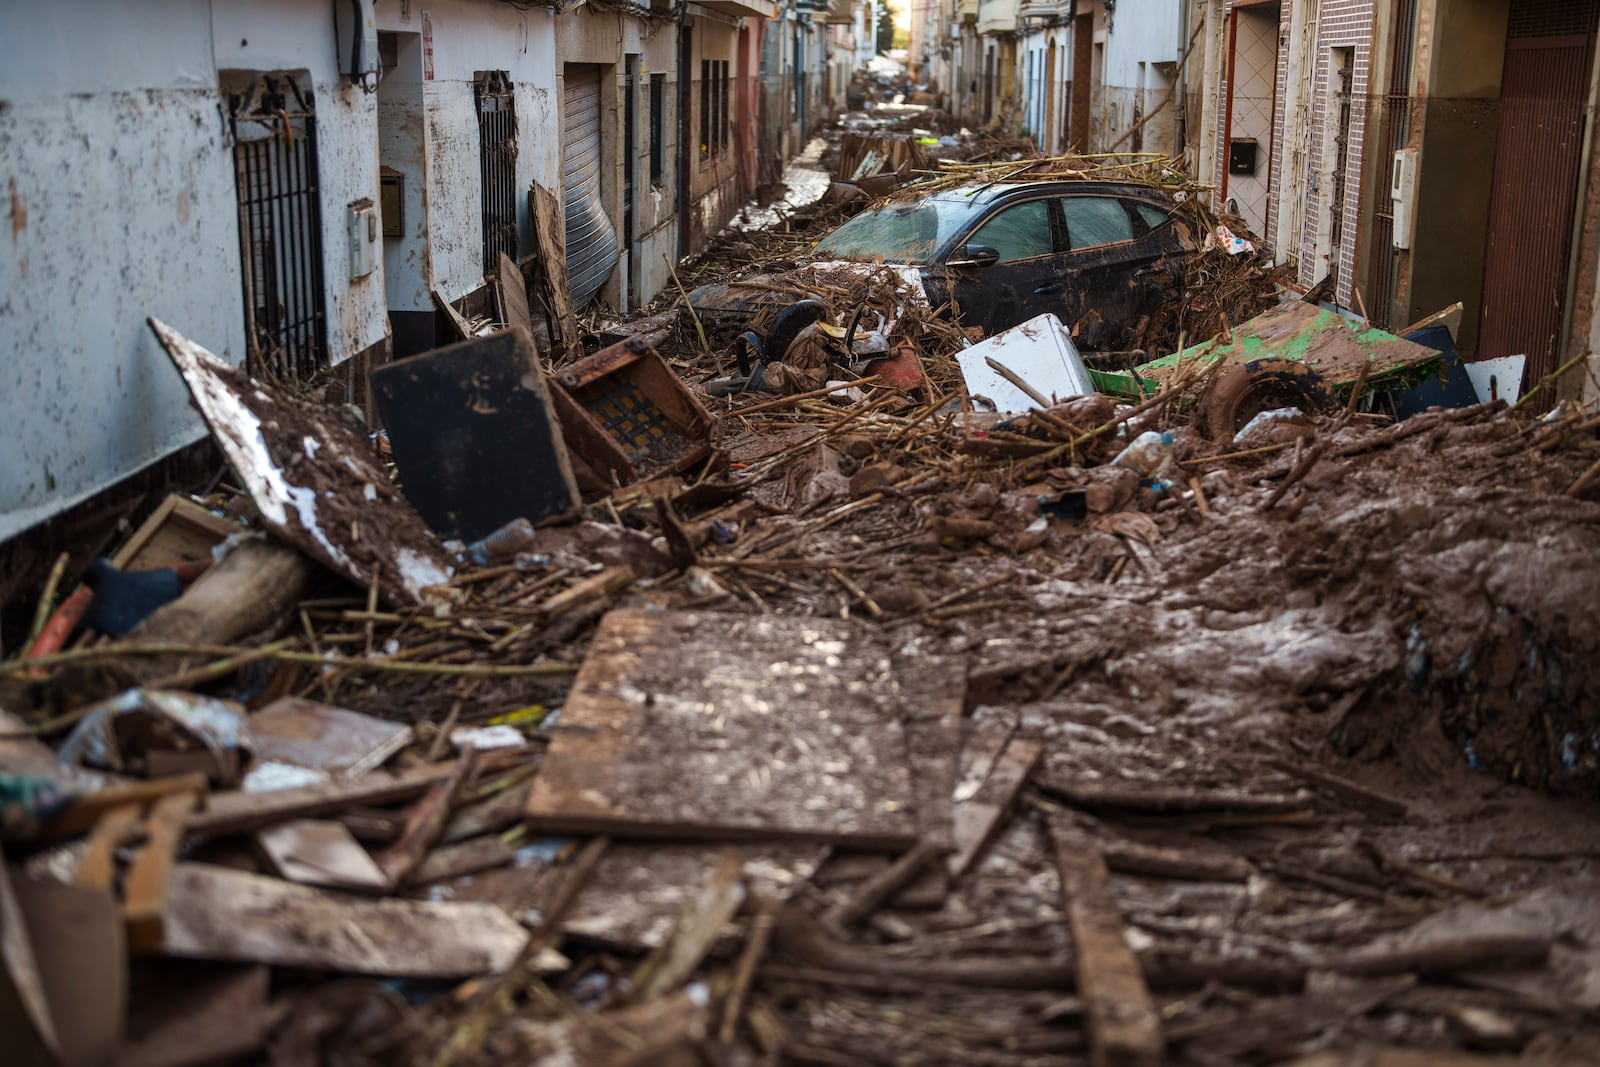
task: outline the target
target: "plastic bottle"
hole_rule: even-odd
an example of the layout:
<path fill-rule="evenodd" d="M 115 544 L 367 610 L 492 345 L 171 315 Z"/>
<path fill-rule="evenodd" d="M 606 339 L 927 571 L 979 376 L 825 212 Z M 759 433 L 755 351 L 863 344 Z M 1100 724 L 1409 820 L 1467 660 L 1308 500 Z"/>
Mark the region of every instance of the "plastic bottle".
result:
<path fill-rule="evenodd" d="M 1159 482 L 1165 481 L 1165 475 L 1171 471 L 1174 461 L 1172 446 L 1176 436 L 1170 431 L 1152 431 L 1142 432 L 1112 460 L 1112 464 L 1134 470 L 1145 480 Z"/>
<path fill-rule="evenodd" d="M 521 553 L 529 552 L 534 546 L 536 532 L 532 523 L 525 518 L 519 517 L 466 547 L 465 554 L 470 561 L 480 566 L 487 566 L 509 561 Z"/>

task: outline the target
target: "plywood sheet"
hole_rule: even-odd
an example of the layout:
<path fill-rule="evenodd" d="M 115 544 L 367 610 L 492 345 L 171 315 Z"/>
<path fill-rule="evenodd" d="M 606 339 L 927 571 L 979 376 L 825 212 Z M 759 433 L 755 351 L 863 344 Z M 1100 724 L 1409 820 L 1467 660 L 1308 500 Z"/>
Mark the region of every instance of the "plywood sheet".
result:
<path fill-rule="evenodd" d="M 361 974 L 427 977 L 460 977 L 503 971 L 513 963 L 529 935 L 500 908 L 486 904 L 441 904 L 392 899 L 366 900 L 316 890 L 244 872 L 187 862 L 174 867 L 165 924 L 165 952 L 172 956 L 316 968 Z"/>
<path fill-rule="evenodd" d="M 687 612 L 671 612 L 614 611 L 603 619 L 529 798 L 528 821 L 540 829 L 723 840 L 788 838 L 891 848 L 907 847 L 916 837 L 917 823 L 898 691 L 882 639 L 874 630 L 847 621 Z"/>

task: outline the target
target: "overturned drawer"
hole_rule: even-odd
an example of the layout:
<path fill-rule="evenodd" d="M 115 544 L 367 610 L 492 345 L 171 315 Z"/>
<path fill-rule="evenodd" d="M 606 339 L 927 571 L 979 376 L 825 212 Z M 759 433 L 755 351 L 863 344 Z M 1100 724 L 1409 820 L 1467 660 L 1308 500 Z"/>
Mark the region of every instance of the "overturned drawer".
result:
<path fill-rule="evenodd" d="M 579 484 L 585 492 L 594 492 L 679 472 L 709 456 L 710 415 L 645 338 L 635 336 L 576 362 L 551 376 L 552 396 Z"/>

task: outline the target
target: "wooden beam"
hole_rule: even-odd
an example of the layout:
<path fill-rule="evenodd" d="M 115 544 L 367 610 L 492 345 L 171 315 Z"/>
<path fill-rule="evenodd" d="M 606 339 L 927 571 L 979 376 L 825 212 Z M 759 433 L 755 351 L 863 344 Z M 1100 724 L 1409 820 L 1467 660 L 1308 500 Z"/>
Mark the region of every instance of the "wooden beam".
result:
<path fill-rule="evenodd" d="M 1091 1045 L 1091 1060 L 1095 1067 L 1155 1067 L 1162 1061 L 1164 1047 L 1158 1015 L 1143 976 L 1124 935 L 1123 922 L 1098 842 L 1067 813 L 1052 813 L 1049 825 L 1061 881 L 1063 905 L 1073 938 L 1078 991 L 1085 1005 Z"/>

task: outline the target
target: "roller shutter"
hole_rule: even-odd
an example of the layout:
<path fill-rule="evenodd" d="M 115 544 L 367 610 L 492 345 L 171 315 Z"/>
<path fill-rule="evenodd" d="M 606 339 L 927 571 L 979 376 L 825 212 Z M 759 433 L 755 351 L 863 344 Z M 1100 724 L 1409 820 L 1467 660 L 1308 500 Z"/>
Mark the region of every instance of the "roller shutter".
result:
<path fill-rule="evenodd" d="M 581 309 L 589 303 L 608 278 L 620 255 L 616 231 L 602 204 L 600 184 L 601 162 L 601 83 L 599 66 L 585 64 L 565 66 L 562 147 L 565 217 L 566 259 L 574 308 Z"/>

